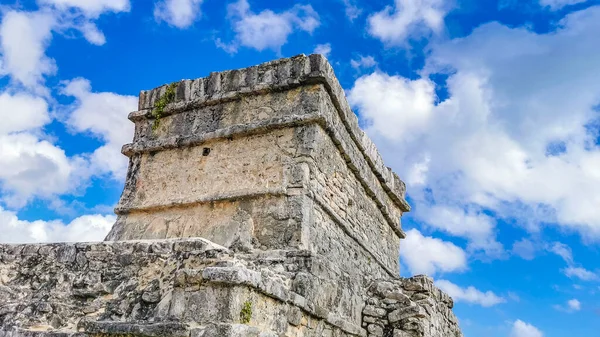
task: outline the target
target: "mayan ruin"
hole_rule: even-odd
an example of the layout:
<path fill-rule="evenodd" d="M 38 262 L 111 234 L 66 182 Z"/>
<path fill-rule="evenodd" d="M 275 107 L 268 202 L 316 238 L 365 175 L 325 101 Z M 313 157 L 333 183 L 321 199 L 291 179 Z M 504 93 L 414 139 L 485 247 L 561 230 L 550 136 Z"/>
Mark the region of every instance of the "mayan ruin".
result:
<path fill-rule="evenodd" d="M 385 164 L 371 139 L 362 131 L 329 62 L 320 54 L 282 59 L 239 70 L 210 73 L 210 77 L 181 81 L 140 93 L 138 110 L 128 116 L 135 125 L 134 141 L 123 146 L 122 152 L 130 161 L 124 190 L 115 211 L 119 218 L 103 243 L 0 244 L 0 337 L 283 337 L 359 336 L 364 337 L 462 337 L 451 298 L 436 287 L 428 276 L 400 277 L 399 250 L 405 236 L 401 222 L 402 214 L 410 211 L 404 182 Z"/>

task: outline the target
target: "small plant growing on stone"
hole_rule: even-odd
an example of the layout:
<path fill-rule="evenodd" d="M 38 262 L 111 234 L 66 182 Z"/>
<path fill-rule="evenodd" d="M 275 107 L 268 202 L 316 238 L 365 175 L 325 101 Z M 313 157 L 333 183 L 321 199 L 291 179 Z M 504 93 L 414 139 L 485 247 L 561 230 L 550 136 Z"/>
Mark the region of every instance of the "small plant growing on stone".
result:
<path fill-rule="evenodd" d="M 154 117 L 154 121 L 152 127 L 153 131 L 157 129 L 160 123 L 161 118 L 165 108 L 168 104 L 173 102 L 175 98 L 177 83 L 173 83 L 168 85 L 165 93 L 156 101 L 155 106 L 152 112 L 152 116 Z"/>
<path fill-rule="evenodd" d="M 250 322 L 252 314 L 252 304 L 250 301 L 246 301 L 243 305 L 242 309 L 240 313 L 240 319 L 241 323 L 246 324 Z"/>

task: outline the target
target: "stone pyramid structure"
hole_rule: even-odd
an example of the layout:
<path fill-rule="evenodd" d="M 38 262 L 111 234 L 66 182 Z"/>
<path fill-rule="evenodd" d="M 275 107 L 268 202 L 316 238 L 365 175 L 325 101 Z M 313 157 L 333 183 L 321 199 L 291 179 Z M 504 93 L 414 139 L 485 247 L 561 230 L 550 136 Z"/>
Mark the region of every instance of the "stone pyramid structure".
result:
<path fill-rule="evenodd" d="M 104 243 L 90 243 L 23 245 L 0 245 L 0 337 L 45 336 L 151 337 L 266 336 L 309 337 L 313 336 L 462 337 L 452 309 L 452 299 L 435 287 L 429 277 L 400 278 L 398 257 L 401 241 L 405 236 L 399 219 L 411 209 L 405 200 L 405 184 L 384 163 L 373 143 L 360 128 L 328 61 L 322 55 L 299 56 L 238 70 L 211 73 L 209 77 L 175 83 L 140 93 L 139 109 L 128 117 L 135 125 L 134 141 L 122 148 L 130 163 L 124 191 L 117 207 L 118 219 Z"/>

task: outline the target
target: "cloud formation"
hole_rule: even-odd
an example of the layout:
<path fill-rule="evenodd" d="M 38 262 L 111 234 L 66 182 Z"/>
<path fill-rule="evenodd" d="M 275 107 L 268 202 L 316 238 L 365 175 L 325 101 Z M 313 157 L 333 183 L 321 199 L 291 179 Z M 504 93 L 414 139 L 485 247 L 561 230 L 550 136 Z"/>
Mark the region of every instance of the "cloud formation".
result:
<path fill-rule="evenodd" d="M 106 143 L 92 155 L 82 154 L 68 156 L 63 149 L 55 144 L 55 140 L 47 134 L 45 129 L 58 114 L 53 110 L 57 104 L 45 82 L 47 78 L 55 74 L 57 67 L 55 61 L 46 55 L 54 34 L 59 34 L 73 29 L 81 31 L 86 39 L 95 44 L 105 44 L 105 37 L 92 21 L 107 12 L 124 12 L 129 10 L 129 0 L 97 0 L 91 1 L 69 0 L 46 0 L 37 2 L 41 7 L 36 11 L 22 11 L 6 7 L 0 22 L 0 76 L 9 78 L 9 82 L 0 92 L 0 116 L 2 120 L 0 131 L 0 202 L 13 209 L 18 209 L 35 199 L 49 200 L 53 203 L 60 203 L 59 196 L 77 191 L 86 186 L 90 176 L 108 173 L 123 176 L 123 160 L 114 158 L 118 151 L 114 142 L 119 142 L 119 148 L 124 137 L 117 137 L 128 126 L 112 117 L 116 110 L 130 109 L 135 109 L 134 98 L 127 97 L 119 100 L 122 96 L 108 93 L 96 95 L 80 90 L 77 102 L 86 110 L 96 109 L 92 115 L 81 117 L 81 109 L 74 111 L 72 126 L 80 131 L 97 132 Z M 101 124 L 108 120 L 115 124 L 110 127 Z"/>
<path fill-rule="evenodd" d="M 579 279 L 583 281 L 589 281 L 598 280 L 599 276 L 595 273 L 584 268 L 580 267 L 569 266 L 561 271 L 567 276 L 571 278 L 575 278 Z"/>
<path fill-rule="evenodd" d="M 600 7 L 591 7 L 585 10 L 566 15 L 556 33 L 540 34 L 521 28 L 511 28 L 495 23 L 484 24 L 467 37 L 434 44 L 420 78 L 410 79 L 377 71 L 359 78 L 348 93 L 350 103 L 357 109 L 368 134 L 374 139 L 385 159 L 407 182 L 414 208 L 413 216 L 431 228 L 469 240 L 469 248 L 494 256 L 502 256 L 502 248 L 496 238 L 496 217 L 513 220 L 528 231 L 540 231 L 540 223 L 550 223 L 572 232 L 577 232 L 587 241 L 600 241 L 600 219 L 596 216 L 599 200 L 600 176 L 596 168 L 600 166 L 600 147 L 595 143 L 600 130 L 595 122 L 600 116 L 596 108 L 600 98 L 600 85 L 592 69 L 600 68 L 599 45 L 593 42 L 600 27 Z M 441 98 L 436 95 L 436 83 L 429 79 L 430 74 L 445 74 L 447 78 L 444 89 L 448 93 Z"/>
<path fill-rule="evenodd" d="M 56 23 L 56 18 L 47 11 L 33 12 L 7 11 L 4 15 L 0 24 L 0 75 L 8 75 L 14 83 L 36 91 L 40 93 L 47 93 L 47 89 L 43 88 L 44 76 L 53 74 L 57 69 L 54 60 L 45 55 L 45 51 L 52 38 L 51 30 Z"/>
<path fill-rule="evenodd" d="M 13 94 L 4 92 L 0 94 L 0 119 L 2 122 L 0 125 L 0 135 L 4 135 L 12 133 L 41 128 L 51 120 L 49 115 L 47 102 L 43 99 L 23 92 L 17 92 Z"/>
<path fill-rule="evenodd" d="M 320 44 L 315 47 L 314 52 L 315 53 L 324 55 L 325 57 L 329 57 L 330 52 L 331 54 L 332 47 L 331 49 L 331 44 L 327 43 L 325 44 Z"/>
<path fill-rule="evenodd" d="M 201 15 L 201 6 L 204 0 L 163 0 L 155 3 L 154 10 L 154 16 L 157 21 L 164 21 L 173 26 L 180 28 L 186 28 L 192 25 L 195 20 Z"/>
<path fill-rule="evenodd" d="M 79 78 L 65 82 L 63 94 L 77 98 L 70 107 L 71 111 L 67 123 L 78 132 L 89 132 L 103 141 L 104 145 L 95 150 L 91 157 L 91 169 L 93 173 L 98 174 L 110 173 L 114 179 L 120 180 L 124 179 L 128 163 L 128 159 L 120 153 L 121 146 L 132 141 L 134 125 L 126 121 L 129 113 L 137 109 L 137 96 L 125 96 L 107 92 L 96 93 L 92 91 L 91 84 L 87 79 Z"/>
<path fill-rule="evenodd" d="M 573 313 L 581 310 L 581 303 L 579 300 L 575 299 L 570 299 L 572 300 L 568 300 L 564 306 L 560 305 L 555 305 L 552 307 L 556 310 L 563 312 L 569 313 Z"/>
<path fill-rule="evenodd" d="M 483 292 L 471 286 L 466 288 L 462 288 L 452 282 L 445 280 L 439 280 L 435 282 L 438 287 L 452 297 L 454 301 L 475 304 L 485 307 L 490 307 L 507 301 L 503 298 L 498 296 L 490 291 Z"/>
<path fill-rule="evenodd" d="M 345 11 L 346 17 L 351 21 L 355 20 L 358 16 L 360 16 L 362 12 L 362 9 L 358 7 L 359 6 L 355 3 L 358 1 L 354 0 L 339 0 L 343 2 Z"/>
<path fill-rule="evenodd" d="M 51 5 L 63 11 L 74 9 L 80 11 L 87 17 L 92 18 L 97 18 L 102 14 L 108 12 L 118 13 L 119 12 L 128 12 L 131 8 L 129 0 L 38 0 L 38 4 L 43 5 Z"/>
<path fill-rule="evenodd" d="M 83 242 L 102 241 L 112 226 L 116 219 L 114 215 L 87 215 L 79 217 L 67 224 L 60 221 L 42 221 L 40 220 L 31 222 L 18 219 L 16 213 L 8 211 L 0 207 L 0 242 L 5 243 L 27 243 L 50 242 Z"/>
<path fill-rule="evenodd" d="M 394 0 L 394 6 L 387 6 L 383 10 L 372 15 L 368 19 L 368 31 L 370 35 L 389 45 L 400 45 L 405 43 L 408 38 L 415 37 L 427 36 L 432 33 L 440 33 L 444 24 L 444 18 L 449 10 L 448 6 L 449 2 L 442 0 Z"/>
<path fill-rule="evenodd" d="M 279 13 L 266 9 L 257 14 L 251 11 L 250 6 L 247 0 L 240 0 L 228 6 L 228 14 L 235 36 L 234 40 L 229 43 L 225 43 L 219 39 L 216 40 L 217 46 L 231 53 L 235 53 L 240 46 L 248 47 L 261 51 L 270 49 L 279 53 L 282 46 L 287 43 L 288 36 L 292 34 L 295 30 L 311 33 L 320 25 L 320 21 L 319 16 L 311 5 L 296 5 L 290 9 Z"/>
<path fill-rule="evenodd" d="M 358 70 L 362 68 L 363 69 L 367 69 L 375 67 L 378 63 L 373 56 L 367 55 L 369 56 L 365 56 L 361 55 L 356 59 L 354 59 L 350 60 L 350 64 L 353 68 Z"/>
<path fill-rule="evenodd" d="M 466 269 L 467 261 L 466 253 L 462 249 L 451 243 L 435 238 L 423 236 L 417 229 L 412 229 L 406 232 L 407 238 L 402 242 L 400 255 L 402 263 L 407 267 L 412 274 L 424 274 L 432 276 L 438 273 L 462 271 Z"/>
<path fill-rule="evenodd" d="M 581 3 L 587 2 L 589 0 L 539 0 L 540 5 L 545 7 L 549 7 L 550 10 L 559 10 L 563 8 L 564 7 Z"/>
<path fill-rule="evenodd" d="M 543 333 L 539 329 L 532 325 L 528 323 L 524 322 L 520 320 L 516 320 L 513 324 L 511 332 L 510 337 L 543 337 Z"/>

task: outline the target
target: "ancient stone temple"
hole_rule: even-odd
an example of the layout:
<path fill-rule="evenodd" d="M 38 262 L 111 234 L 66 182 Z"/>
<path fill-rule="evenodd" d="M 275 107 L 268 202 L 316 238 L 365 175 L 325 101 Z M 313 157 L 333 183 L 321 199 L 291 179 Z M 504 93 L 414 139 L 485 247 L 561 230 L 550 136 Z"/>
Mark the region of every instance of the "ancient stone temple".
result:
<path fill-rule="evenodd" d="M 405 185 L 383 162 L 376 148 L 360 127 L 328 62 L 322 55 L 299 56 L 243 69 L 209 74 L 207 78 L 182 81 L 140 93 L 139 110 L 128 117 L 136 125 L 133 143 L 123 146 L 123 153 L 131 159 L 124 191 L 116 210 L 119 219 L 103 243 L 20 245 L 0 245 L 0 336 L 137 336 L 144 337 L 275 336 L 306 337 L 319 336 L 462 337 L 452 310 L 453 300 L 434 286 L 429 277 L 400 278 L 398 256 L 404 233 L 399 220 L 410 208 L 405 199 Z"/>

